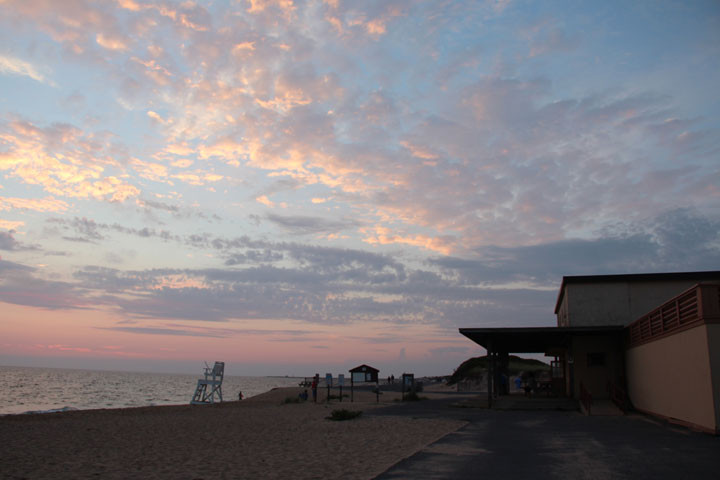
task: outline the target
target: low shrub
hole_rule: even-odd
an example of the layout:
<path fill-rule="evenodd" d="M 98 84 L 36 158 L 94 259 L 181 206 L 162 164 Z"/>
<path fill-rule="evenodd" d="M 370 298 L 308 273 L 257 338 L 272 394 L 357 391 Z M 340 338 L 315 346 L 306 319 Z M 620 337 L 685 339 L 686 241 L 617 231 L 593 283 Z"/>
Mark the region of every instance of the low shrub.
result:
<path fill-rule="evenodd" d="M 423 397 L 416 395 L 418 394 L 414 391 L 410 391 L 410 392 L 404 394 L 404 401 L 418 401 L 427 399 L 427 397 Z"/>
<path fill-rule="evenodd" d="M 336 395 L 332 394 L 326 398 L 328 398 L 328 400 L 341 400 L 342 398 L 346 398 L 350 397 L 346 394 L 343 394 L 342 397 L 340 395 Z"/>
<path fill-rule="evenodd" d="M 332 411 L 330 416 L 325 418 L 335 421 L 339 421 L 350 420 L 359 417 L 362 413 L 362 411 L 353 411 L 345 409 L 337 409 Z"/>

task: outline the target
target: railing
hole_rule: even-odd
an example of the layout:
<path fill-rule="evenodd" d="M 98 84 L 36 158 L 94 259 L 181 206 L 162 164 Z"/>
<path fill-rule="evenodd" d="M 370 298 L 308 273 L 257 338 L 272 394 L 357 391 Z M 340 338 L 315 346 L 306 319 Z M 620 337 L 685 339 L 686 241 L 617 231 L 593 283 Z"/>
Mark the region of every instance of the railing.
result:
<path fill-rule="evenodd" d="M 677 332 L 716 317 L 720 304 L 720 285 L 714 284 L 698 284 L 675 297 L 649 313 L 627 326 L 629 333 L 629 347 L 633 347 L 672 333 Z"/>
<path fill-rule="evenodd" d="M 580 382 L 580 400 L 586 411 L 588 415 L 591 415 L 592 403 L 593 403 L 592 398 L 592 394 L 587 390 L 582 382 Z"/>
<path fill-rule="evenodd" d="M 612 381 L 608 381 L 607 385 L 607 389 L 609 396 L 610 400 L 616 405 L 625 413 L 630 409 L 630 405 L 629 398 L 626 392 Z"/>

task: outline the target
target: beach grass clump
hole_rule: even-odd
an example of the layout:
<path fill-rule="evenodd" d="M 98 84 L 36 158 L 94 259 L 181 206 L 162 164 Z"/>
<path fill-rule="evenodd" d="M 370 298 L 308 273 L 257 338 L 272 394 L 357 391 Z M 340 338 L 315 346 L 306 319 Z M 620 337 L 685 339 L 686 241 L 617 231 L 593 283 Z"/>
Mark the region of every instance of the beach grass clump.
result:
<path fill-rule="evenodd" d="M 337 421 L 351 420 L 358 417 L 362 414 L 362 411 L 353 411 L 345 409 L 337 409 L 332 411 L 330 416 L 325 418 L 330 420 Z"/>
<path fill-rule="evenodd" d="M 328 400 L 342 400 L 342 398 L 346 398 L 350 397 L 346 394 L 341 395 L 343 396 L 338 395 L 334 395 L 332 394 L 327 397 Z"/>
<path fill-rule="evenodd" d="M 406 401 L 416 401 L 425 400 L 428 398 L 417 395 L 416 391 L 411 391 L 406 393 L 405 392 L 403 400 Z"/>

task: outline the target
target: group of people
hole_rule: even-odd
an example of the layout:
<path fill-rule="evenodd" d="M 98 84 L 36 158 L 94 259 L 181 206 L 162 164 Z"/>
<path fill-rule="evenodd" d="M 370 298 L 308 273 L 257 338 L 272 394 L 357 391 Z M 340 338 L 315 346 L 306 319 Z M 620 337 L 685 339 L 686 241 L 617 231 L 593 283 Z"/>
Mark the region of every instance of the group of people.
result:
<path fill-rule="evenodd" d="M 539 388 L 533 372 L 529 372 L 516 377 L 513 381 L 516 391 L 524 390 L 526 396 L 530 397 Z M 500 373 L 500 394 L 509 394 L 508 377 L 506 373 Z"/>
<path fill-rule="evenodd" d="M 319 374 L 316 374 L 313 378 L 310 386 L 312 394 L 313 402 L 317 403 L 317 391 L 319 380 Z M 298 395 L 299 401 L 307 401 L 309 397 L 307 388 Z"/>
<path fill-rule="evenodd" d="M 317 389 L 319 381 L 319 374 L 315 374 L 311 383 L 311 387 L 313 402 L 317 402 Z M 306 389 L 298 395 L 299 401 L 307 401 L 309 397 L 308 390 Z M 238 400 L 240 401 L 244 399 L 244 394 L 240 391 L 238 394 Z"/>
<path fill-rule="evenodd" d="M 534 374 L 530 373 L 526 376 L 520 377 L 521 376 L 516 377 L 514 381 L 517 390 L 523 389 L 526 396 L 530 397 L 537 389 L 537 383 Z"/>

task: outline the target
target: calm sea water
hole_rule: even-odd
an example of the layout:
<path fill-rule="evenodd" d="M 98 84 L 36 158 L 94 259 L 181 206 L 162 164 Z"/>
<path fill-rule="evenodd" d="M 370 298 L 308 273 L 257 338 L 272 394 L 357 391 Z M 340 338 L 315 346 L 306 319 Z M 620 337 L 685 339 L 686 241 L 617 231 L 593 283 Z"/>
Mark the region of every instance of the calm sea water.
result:
<path fill-rule="evenodd" d="M 197 375 L 101 371 L 23 367 L 0 367 L 0 414 L 14 414 L 30 412 L 47 412 L 60 410 L 132 407 L 189 403 L 202 372 Z M 297 386 L 300 379 L 289 377 L 235 377 L 225 375 L 222 387 L 224 400 L 237 400 L 240 390 L 246 398 L 271 390 L 276 387 Z"/>

